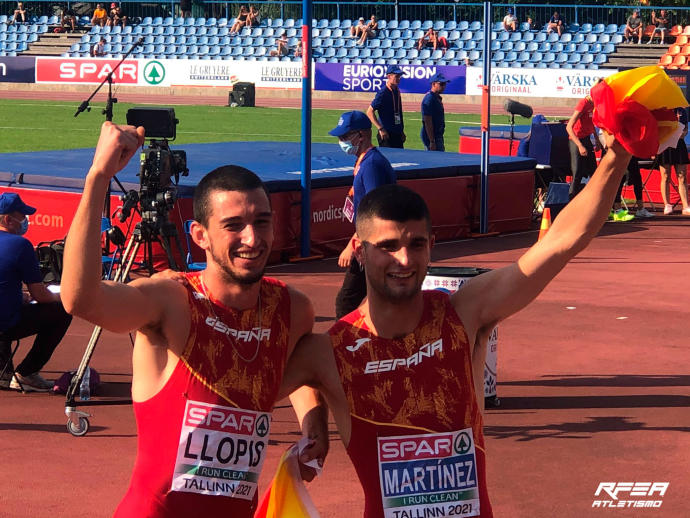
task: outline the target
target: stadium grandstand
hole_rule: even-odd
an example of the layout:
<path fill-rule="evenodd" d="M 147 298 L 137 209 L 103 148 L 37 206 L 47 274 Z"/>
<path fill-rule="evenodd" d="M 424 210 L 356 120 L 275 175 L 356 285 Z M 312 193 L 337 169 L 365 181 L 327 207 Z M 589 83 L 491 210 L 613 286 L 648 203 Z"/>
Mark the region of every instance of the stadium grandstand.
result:
<path fill-rule="evenodd" d="M 0 14 L 0 56 L 32 55 L 36 56 L 89 57 L 93 47 L 101 38 L 105 38 L 104 57 L 120 58 L 142 37 L 144 42 L 131 53 L 133 58 L 269 61 L 302 61 L 294 52 L 300 44 L 302 19 L 280 15 L 299 14 L 299 2 L 281 2 L 279 10 L 275 2 L 256 2 L 261 11 L 275 16 L 262 18 L 257 26 L 243 28 L 238 34 L 230 32 L 235 19 L 229 16 L 240 4 L 215 4 L 195 5 L 196 17 L 180 17 L 178 4 L 162 4 L 157 6 L 156 16 L 147 16 L 145 9 L 157 4 L 123 3 L 130 16 L 127 26 L 91 26 L 90 14 L 95 4 L 71 4 L 83 6 L 74 31 L 64 32 L 57 14 L 41 14 L 35 11 L 53 4 L 32 2 L 34 11 L 25 23 L 13 23 L 12 16 Z M 329 4 L 315 1 L 315 12 L 336 15 L 312 20 L 313 60 L 318 63 L 344 63 L 434 65 L 482 65 L 484 32 L 481 22 L 470 17 L 479 18 L 481 4 L 418 4 L 413 5 L 350 3 Z M 663 45 L 657 43 L 642 47 L 624 42 L 625 18 L 632 8 L 604 8 L 600 6 L 558 6 L 565 13 L 566 29 L 562 34 L 548 31 L 546 22 L 535 27 L 524 21 L 529 16 L 536 20 L 548 21 L 552 6 L 513 6 L 522 17 L 517 31 L 506 31 L 501 20 L 507 5 L 497 4 L 494 8 L 494 20 L 491 35 L 491 62 L 494 67 L 589 69 L 622 68 L 656 63 L 667 68 L 688 69 L 690 58 L 690 25 L 673 25 Z M 356 11 L 361 16 L 370 17 L 369 10 L 379 15 L 379 31 L 362 46 L 349 34 L 358 17 L 340 19 L 339 13 Z M 448 49 L 418 48 L 418 42 L 431 27 L 448 42 Z M 288 54 L 283 56 L 271 56 L 277 40 L 284 32 L 287 36 Z M 690 17 L 690 8 L 676 8 L 674 23 Z M 400 18 L 401 12 L 412 16 L 431 13 L 434 19 Z M 653 26 L 646 25 L 645 37 L 650 39 Z M 8 12 L 12 4 L 2 2 Z M 646 9 L 641 16 L 647 20 Z"/>

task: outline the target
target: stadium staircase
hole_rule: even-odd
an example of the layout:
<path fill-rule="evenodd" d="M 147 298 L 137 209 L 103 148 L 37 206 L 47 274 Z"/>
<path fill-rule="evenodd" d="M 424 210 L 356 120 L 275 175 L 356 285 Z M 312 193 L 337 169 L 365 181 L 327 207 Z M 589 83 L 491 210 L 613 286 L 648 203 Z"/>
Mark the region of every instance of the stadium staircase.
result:
<path fill-rule="evenodd" d="M 607 63 L 601 65 L 600 68 L 607 68 L 622 69 L 633 68 L 643 66 L 655 65 L 659 63 L 661 57 L 667 53 L 669 46 L 656 44 L 649 45 L 647 44 L 626 43 L 617 45 L 615 51 L 609 55 Z"/>
<path fill-rule="evenodd" d="M 69 52 L 72 45 L 77 44 L 81 41 L 82 35 L 75 33 L 46 33 L 41 35 L 37 41 L 28 43 L 28 49 L 20 53 L 21 55 L 30 56 L 59 56 Z"/>

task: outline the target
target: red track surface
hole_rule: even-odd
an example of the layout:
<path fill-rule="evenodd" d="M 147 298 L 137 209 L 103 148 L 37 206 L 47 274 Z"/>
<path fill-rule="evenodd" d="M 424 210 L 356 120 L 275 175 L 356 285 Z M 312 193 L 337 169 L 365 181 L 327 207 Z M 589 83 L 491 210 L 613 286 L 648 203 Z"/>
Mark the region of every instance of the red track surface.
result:
<path fill-rule="evenodd" d="M 488 485 L 497 518 L 571 518 L 615 516 L 675 518 L 688 516 L 690 448 L 690 383 L 687 341 L 687 295 L 690 291 L 688 219 L 659 217 L 649 223 L 607 224 L 601 235 L 565 269 L 529 307 L 500 325 L 498 386 L 501 408 L 487 412 Z M 125 490 L 135 455 L 136 429 L 130 406 L 95 407 L 89 435 L 75 439 L 65 431 L 64 397 L 1 391 L 0 439 L 4 460 L 0 474 L 0 517 L 109 517 Z M 324 517 L 355 517 L 361 514 L 361 489 L 336 434 L 322 478 L 310 485 L 311 494 Z M 536 239 L 536 232 L 436 245 L 434 264 L 499 267 L 513 261 Z M 268 272 L 309 294 L 316 306 L 318 331 L 326 329 L 334 315 L 333 301 L 343 275 L 332 259 L 318 262 L 274 267 Z M 671 482 L 660 509 L 591 509 L 598 483 L 603 482 Z M 129 391 L 131 346 L 127 337 L 105 333 L 98 345 L 92 364 L 104 377 L 103 394 L 125 396 Z M 78 365 L 92 327 L 76 321 L 43 373 L 49 378 Z M 280 408 L 275 411 L 273 443 L 260 485 L 265 488 L 282 450 L 299 436 L 291 409 Z"/>

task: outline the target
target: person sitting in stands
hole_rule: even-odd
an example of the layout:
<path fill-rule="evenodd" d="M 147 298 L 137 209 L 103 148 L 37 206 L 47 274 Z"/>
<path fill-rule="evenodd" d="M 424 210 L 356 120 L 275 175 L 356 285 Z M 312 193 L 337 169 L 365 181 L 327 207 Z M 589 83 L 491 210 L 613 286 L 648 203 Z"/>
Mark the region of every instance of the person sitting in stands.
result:
<path fill-rule="evenodd" d="M 72 9 L 67 9 L 62 11 L 61 18 L 61 24 L 64 29 L 74 31 L 76 27 L 77 23 L 76 15 Z"/>
<path fill-rule="evenodd" d="M 557 31 L 559 36 L 564 32 L 565 28 L 565 22 L 560 15 L 558 11 L 555 11 L 549 21 L 547 28 L 547 33 L 551 33 L 553 31 Z"/>
<path fill-rule="evenodd" d="M 128 17 L 124 13 L 121 7 L 115 3 L 111 3 L 109 17 L 107 21 L 107 25 L 114 27 L 120 25 L 124 28 L 126 24 Z"/>
<path fill-rule="evenodd" d="M 280 57 L 287 56 L 289 51 L 287 37 L 285 30 L 281 35 L 276 41 L 277 48 L 270 52 L 270 56 L 274 56 Z"/>
<path fill-rule="evenodd" d="M 102 57 L 106 55 L 105 48 L 106 41 L 105 37 L 101 37 L 99 41 L 95 44 L 93 45 L 91 55 L 93 57 Z"/>
<path fill-rule="evenodd" d="M 366 25 L 357 44 L 360 45 L 366 44 L 365 43 L 368 38 L 375 38 L 378 30 L 378 23 L 375 16 L 372 14 L 370 21 Z"/>
<path fill-rule="evenodd" d="M 528 28 L 529 31 L 532 31 L 537 29 L 536 25 L 532 18 L 533 17 L 528 16 L 526 19 L 526 21 Z"/>
<path fill-rule="evenodd" d="M 506 15 L 503 20 L 503 27 L 505 31 L 513 32 L 517 30 L 518 26 L 518 22 L 517 18 L 514 14 L 513 8 L 508 8 Z"/>
<path fill-rule="evenodd" d="M 251 27 L 254 25 L 260 25 L 260 15 L 259 10 L 252 5 L 251 4 L 247 16 L 246 26 Z"/>
<path fill-rule="evenodd" d="M 11 24 L 17 22 L 17 20 L 18 16 L 22 16 L 21 17 L 22 24 L 26 22 L 26 10 L 22 1 L 17 3 L 17 8 L 14 10 L 12 19 L 9 23 Z"/>
<path fill-rule="evenodd" d="M 91 22 L 93 26 L 101 26 L 101 27 L 105 26 L 108 17 L 107 12 L 103 7 L 101 3 L 98 3 L 96 9 L 94 10 Z"/>
<path fill-rule="evenodd" d="M 633 36 L 637 36 L 638 42 L 636 43 L 640 44 L 641 42 L 643 31 L 643 26 L 641 17 L 639 15 L 640 13 L 638 9 L 635 9 L 632 14 L 632 15 L 628 17 L 626 25 L 624 30 L 624 34 L 625 42 L 629 44 L 632 40 Z"/>
<path fill-rule="evenodd" d="M 433 28 L 429 28 L 425 34 L 419 39 L 417 45 L 417 49 L 420 50 L 426 47 L 432 47 L 435 49 L 437 45 L 437 33 Z"/>
<path fill-rule="evenodd" d="M 240 30 L 247 24 L 249 13 L 245 5 L 241 5 L 240 10 L 230 30 L 230 35 L 233 36 L 239 34 Z"/>
<path fill-rule="evenodd" d="M 356 37 L 361 38 L 366 29 L 367 26 L 363 17 L 360 17 L 357 25 L 354 25 L 350 27 L 350 32 L 352 37 Z"/>
<path fill-rule="evenodd" d="M 651 44 L 653 40 L 656 33 L 659 32 L 660 34 L 660 44 L 663 45 L 665 37 L 667 31 L 671 26 L 671 21 L 666 11 L 662 9 L 659 16 L 657 17 L 654 9 L 651 13 L 651 22 L 655 27 L 647 44 Z"/>

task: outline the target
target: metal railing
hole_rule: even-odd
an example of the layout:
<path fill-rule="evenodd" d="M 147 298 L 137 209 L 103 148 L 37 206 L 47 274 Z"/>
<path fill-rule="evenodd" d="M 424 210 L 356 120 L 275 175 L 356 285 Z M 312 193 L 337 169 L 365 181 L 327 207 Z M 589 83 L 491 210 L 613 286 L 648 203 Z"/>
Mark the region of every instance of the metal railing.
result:
<path fill-rule="evenodd" d="M 480 21 L 483 16 L 483 4 L 478 2 L 412 3 L 399 3 L 395 1 L 328 1 L 316 0 L 313 4 L 313 18 L 318 19 L 356 19 L 362 16 L 368 19 L 372 14 L 381 20 Z M 513 8 L 519 21 L 524 22 L 529 15 L 539 29 L 547 23 L 554 10 L 558 10 L 567 23 L 586 24 L 624 24 L 634 7 L 597 5 L 510 4 L 493 4 L 492 21 L 501 21 L 508 7 Z M 232 18 L 239 10 L 240 5 L 254 4 L 259 10 L 262 18 L 300 19 L 302 11 L 301 0 L 287 0 L 283 1 L 263 0 L 250 2 L 211 0 L 193 0 L 192 16 Z M 136 23 L 136 18 L 179 15 L 179 0 L 170 1 L 120 2 L 125 13 Z M 73 7 L 79 16 L 90 16 L 97 2 L 57 2 L 53 0 L 28 0 L 25 4 L 29 16 L 57 15 L 63 7 Z M 671 15 L 673 25 L 690 25 L 690 6 L 668 8 L 657 6 L 640 6 L 643 22 L 649 24 L 652 10 L 666 9 Z M 16 1 L 0 0 L 0 14 L 10 15 L 16 7 Z M 111 0 L 104 0 L 103 5 L 108 9 Z"/>

